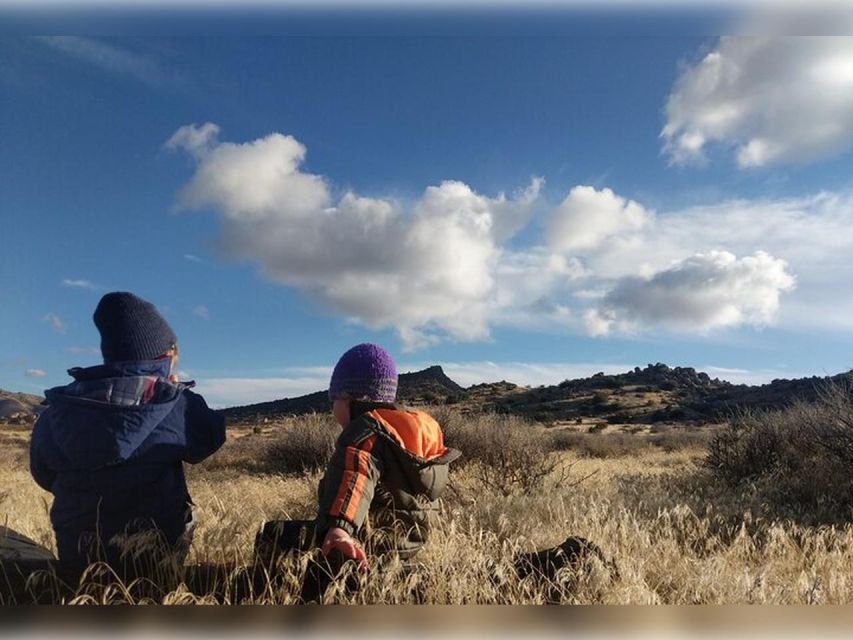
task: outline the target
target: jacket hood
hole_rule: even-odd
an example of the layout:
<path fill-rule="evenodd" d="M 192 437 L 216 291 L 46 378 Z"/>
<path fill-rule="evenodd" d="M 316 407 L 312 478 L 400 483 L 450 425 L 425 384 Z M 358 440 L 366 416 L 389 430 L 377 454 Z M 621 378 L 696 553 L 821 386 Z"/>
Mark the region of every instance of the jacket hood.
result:
<path fill-rule="evenodd" d="M 461 452 L 444 445 L 442 429 L 433 417 L 422 411 L 410 411 L 393 408 L 378 408 L 367 413 L 367 417 L 371 418 L 379 427 L 378 431 L 386 441 L 391 441 L 397 458 L 413 490 L 424 493 L 434 500 L 443 491 L 447 476 L 447 465 L 461 456 Z"/>
<path fill-rule="evenodd" d="M 75 468 L 92 469 L 122 462 L 128 459 L 172 410 L 183 392 L 190 385 L 170 382 L 167 377 L 169 372 L 169 360 L 150 361 L 125 363 L 113 363 L 86 368 L 69 369 L 69 374 L 76 379 L 71 384 L 46 390 L 45 395 L 50 408 L 50 430 L 53 443 Z"/>

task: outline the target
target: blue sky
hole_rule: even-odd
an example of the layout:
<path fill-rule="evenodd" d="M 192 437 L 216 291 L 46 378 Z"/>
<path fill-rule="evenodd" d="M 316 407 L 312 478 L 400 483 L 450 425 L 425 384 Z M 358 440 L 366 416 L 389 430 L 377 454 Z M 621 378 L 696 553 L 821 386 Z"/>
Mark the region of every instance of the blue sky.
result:
<path fill-rule="evenodd" d="M 183 370 L 216 405 L 295 395 L 321 388 L 338 355 L 358 341 L 377 341 L 392 349 L 402 370 L 440 362 L 464 384 L 503 378 L 533 385 L 658 361 L 700 368 L 737 382 L 837 372 L 853 366 L 851 143 L 853 136 L 853 46 L 848 40 L 824 44 L 780 38 L 723 40 L 713 35 L 681 35 L 676 18 L 670 34 L 514 35 L 243 37 L 33 37 L 8 34 L 0 39 L 0 219 L 3 249 L 0 259 L 0 388 L 36 392 L 67 381 L 66 368 L 98 362 L 98 337 L 90 317 L 101 294 L 113 290 L 131 290 L 160 306 L 180 338 Z"/>

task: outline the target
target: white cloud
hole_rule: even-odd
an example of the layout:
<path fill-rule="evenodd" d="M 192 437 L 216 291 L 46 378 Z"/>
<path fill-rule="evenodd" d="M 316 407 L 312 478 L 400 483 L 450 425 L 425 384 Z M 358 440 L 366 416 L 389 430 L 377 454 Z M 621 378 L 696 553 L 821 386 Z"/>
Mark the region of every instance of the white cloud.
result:
<path fill-rule="evenodd" d="M 714 251 L 704 254 L 700 253 L 681 261 L 649 278 L 626 276 L 605 296 L 597 308 L 588 312 L 585 318 L 590 335 L 606 335 L 615 330 L 631 333 L 641 327 L 659 326 L 695 333 L 706 333 L 712 329 L 742 325 L 763 326 L 774 321 L 779 307 L 780 294 L 794 287 L 794 278 L 787 272 L 785 262 L 762 252 L 741 258 L 724 251 Z"/>
<path fill-rule="evenodd" d="M 478 194 L 462 182 L 450 180 L 428 188 L 406 211 L 397 201 L 345 193 L 335 203 L 325 178 L 300 171 L 306 148 L 292 137 L 276 133 L 246 144 L 212 143 L 216 125 L 209 125 L 182 127 L 166 144 L 189 152 L 198 162 L 195 174 L 178 195 L 178 208 L 191 209 L 210 207 L 220 213 L 220 246 L 232 257 L 254 261 L 269 279 L 300 288 L 313 298 L 372 328 L 394 327 L 409 349 L 435 343 L 440 333 L 463 341 L 489 337 L 489 303 L 495 289 L 494 270 L 501 256 L 501 245 L 527 223 L 541 186 L 541 179 L 533 179 L 529 187 L 508 197 L 502 194 L 492 198 Z"/>
<path fill-rule="evenodd" d="M 163 84 L 166 79 L 164 72 L 153 58 L 130 51 L 96 39 L 76 36 L 40 36 L 35 39 L 56 50 L 99 68 L 115 74 L 129 76 L 155 87 Z"/>
<path fill-rule="evenodd" d="M 209 310 L 206 306 L 202 305 L 196 305 L 192 310 L 193 315 L 200 318 L 204 320 L 210 320 L 210 314 Z"/>
<path fill-rule="evenodd" d="M 666 105 L 667 122 L 661 133 L 665 151 L 673 163 L 680 164 L 706 162 L 705 149 L 714 143 L 733 148 L 738 165 L 743 168 L 782 163 L 802 163 L 832 156 L 847 150 L 853 143 L 853 39 L 846 37 L 762 37 L 734 36 L 721 38 L 714 49 L 696 63 L 685 68 L 673 88 Z"/>
<path fill-rule="evenodd" d="M 26 369 L 25 374 L 27 377 L 38 378 L 42 378 L 47 376 L 47 372 L 41 369 L 36 368 Z"/>
<path fill-rule="evenodd" d="M 57 333 L 64 334 L 66 333 L 66 328 L 64 323 L 60 317 L 56 314 L 54 312 L 50 312 L 42 318 L 42 322 L 48 323 Z"/>
<path fill-rule="evenodd" d="M 194 124 L 180 127 L 164 145 L 167 150 L 184 150 L 196 159 L 200 158 L 207 154 L 218 144 L 219 126 L 209 122 L 199 126 Z"/>
<path fill-rule="evenodd" d="M 216 142 L 216 125 L 191 126 L 172 138 L 171 147 L 185 149 L 197 160 L 197 169 L 177 198 L 179 208 L 211 208 L 219 215 L 219 244 L 226 256 L 255 263 L 265 278 L 295 287 L 325 307 L 372 329 L 395 328 L 406 352 L 430 347 L 444 340 L 489 340 L 492 326 L 511 326 L 529 330 L 604 335 L 615 332 L 678 331 L 705 334 L 716 329 L 773 324 L 802 330 L 823 327 L 853 328 L 853 297 L 839 295 L 839 283 L 853 281 L 853 263 L 846 259 L 853 251 L 853 199 L 845 195 L 821 193 L 805 197 L 773 200 L 737 200 L 657 213 L 610 190 L 581 186 L 574 188 L 546 220 L 540 240 L 520 242 L 517 233 L 528 225 L 542 184 L 539 179 L 512 195 L 483 196 L 462 182 L 449 180 L 428 188 L 411 204 L 346 192 L 336 200 L 327 179 L 300 170 L 307 149 L 291 136 L 275 134 L 244 144 Z"/>
<path fill-rule="evenodd" d="M 83 279 L 62 279 L 62 285 L 67 287 L 94 290 L 98 289 L 99 287 L 90 281 Z"/>
<path fill-rule="evenodd" d="M 198 263 L 203 261 L 200 257 L 193 254 L 184 254 L 184 259 L 191 262 L 195 262 Z"/>
<path fill-rule="evenodd" d="M 599 190 L 589 186 L 578 186 L 573 188 L 551 217 L 548 232 L 549 247 L 554 251 L 563 253 L 593 248 L 605 241 L 614 241 L 615 237 L 638 230 L 651 221 L 653 215 L 636 202 L 619 197 L 611 190 L 607 188 Z"/>
<path fill-rule="evenodd" d="M 274 400 L 301 396 L 328 388 L 329 378 L 325 376 L 321 377 L 304 376 L 302 377 L 253 378 L 230 377 L 226 378 L 202 378 L 197 380 L 197 391 L 205 396 L 211 405 L 219 407 L 238 406 Z"/>
<path fill-rule="evenodd" d="M 853 328 L 853 298 L 846 294 L 846 283 L 853 281 L 853 263 L 846 258 L 853 253 L 853 198 L 842 194 L 820 193 L 812 196 L 773 200 L 734 200 L 660 213 L 648 224 L 619 243 L 605 243 L 578 256 L 584 266 L 594 276 L 578 280 L 578 288 L 610 291 L 621 278 L 638 276 L 648 279 L 697 254 L 713 251 L 727 251 L 737 256 L 749 256 L 761 251 L 788 264 L 786 272 L 796 277 L 797 289 L 785 293 L 775 323 L 788 329 L 803 330 L 826 329 L 849 331 Z"/>

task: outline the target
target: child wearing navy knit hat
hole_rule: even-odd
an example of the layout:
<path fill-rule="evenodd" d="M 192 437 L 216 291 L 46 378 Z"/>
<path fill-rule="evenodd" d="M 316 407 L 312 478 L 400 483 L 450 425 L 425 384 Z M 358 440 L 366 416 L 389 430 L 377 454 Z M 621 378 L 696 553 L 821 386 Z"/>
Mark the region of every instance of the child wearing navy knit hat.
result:
<path fill-rule="evenodd" d="M 139 574 L 142 557 L 149 562 L 182 561 L 188 549 L 192 524 L 191 504 L 182 463 L 198 463 L 216 451 L 225 441 L 224 419 L 207 407 L 203 398 L 190 390 L 195 383 L 180 383 L 172 371 L 177 361 L 177 337 L 155 306 L 129 292 L 106 293 L 95 309 L 93 320 L 100 333 L 104 365 L 68 370 L 75 382 L 45 391 L 48 405 L 33 428 L 30 452 L 31 473 L 40 486 L 55 495 L 50 514 L 56 537 L 60 564 L 70 576 L 78 576 L 92 561 L 105 560 L 125 579 Z M 135 554 L 125 544 L 137 533 L 151 542 L 153 534 L 161 543 L 154 554 Z"/>

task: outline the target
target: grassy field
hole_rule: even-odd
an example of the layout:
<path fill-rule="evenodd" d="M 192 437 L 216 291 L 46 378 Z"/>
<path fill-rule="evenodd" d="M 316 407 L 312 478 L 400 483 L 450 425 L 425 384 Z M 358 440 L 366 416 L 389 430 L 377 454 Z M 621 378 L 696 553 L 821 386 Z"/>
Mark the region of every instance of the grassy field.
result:
<path fill-rule="evenodd" d="M 357 577 L 362 586 L 354 594 L 334 587 L 327 593 L 326 602 L 476 604 L 542 603 L 555 596 L 564 603 L 690 604 L 695 603 L 845 603 L 853 601 L 853 528 L 845 524 L 805 524 L 795 518 L 776 518 L 756 493 L 724 487 L 701 464 L 706 454 L 707 428 L 672 429 L 668 440 L 653 441 L 654 433 L 599 433 L 567 435 L 506 417 L 464 418 L 440 412 L 451 439 L 472 449 L 466 462 L 453 471 L 452 487 L 443 498 L 443 519 L 413 567 L 405 568 L 394 558 Z M 321 473 L 309 453 L 322 460 L 336 433 L 329 418 L 312 417 L 230 429 L 228 443 L 217 456 L 188 470 L 188 482 L 201 519 L 188 563 L 249 563 L 255 531 L 263 520 L 314 516 L 316 483 Z M 52 499 L 31 480 L 27 467 L 28 428 L 12 427 L 0 431 L 0 521 L 51 548 L 54 543 L 47 513 Z M 570 535 L 584 537 L 597 544 L 616 565 L 615 573 L 596 559 L 551 583 L 535 577 L 519 580 L 511 565 L 513 554 L 557 545 Z M 533 463 L 548 473 L 498 487 L 483 469 L 493 446 L 502 441 L 519 455 L 505 464 Z M 280 569 L 284 579 L 245 600 L 258 603 L 289 603 L 295 601 L 304 560 L 288 560 Z M 69 599 L 73 602 L 122 602 L 132 598 L 120 587 Z M 214 602 L 214 596 L 179 588 L 161 598 L 168 603 Z M 219 600 L 231 601 L 234 595 L 226 593 Z"/>

